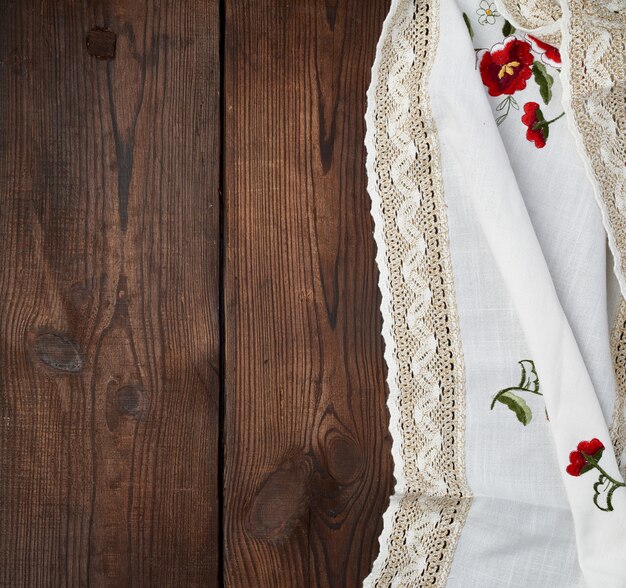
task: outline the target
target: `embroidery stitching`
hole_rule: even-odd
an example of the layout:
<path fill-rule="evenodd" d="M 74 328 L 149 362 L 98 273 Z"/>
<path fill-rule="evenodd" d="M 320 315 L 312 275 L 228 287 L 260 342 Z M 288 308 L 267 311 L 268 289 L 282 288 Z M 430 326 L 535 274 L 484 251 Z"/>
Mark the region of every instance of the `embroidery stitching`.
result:
<path fill-rule="evenodd" d="M 476 12 L 479 18 L 478 19 L 479 24 L 483 25 L 487 24 L 491 25 L 495 24 L 496 20 L 500 15 L 495 6 L 494 2 L 488 2 L 488 0 L 481 0 L 479 7 Z"/>
<path fill-rule="evenodd" d="M 593 486 L 594 494 L 593 501 L 596 507 L 601 510 L 607 512 L 613 511 L 612 498 L 613 494 L 618 488 L 626 486 L 626 483 L 617 481 L 606 472 L 599 463 L 605 448 L 604 444 L 597 437 L 589 441 L 581 441 L 578 445 L 576 450 L 571 452 L 569 457 L 570 463 L 566 468 L 566 472 L 573 477 L 578 477 L 595 468 L 600 474 L 598 480 Z M 602 504 L 598 501 L 603 500 Z"/>
<path fill-rule="evenodd" d="M 521 120 L 528 128 L 526 134 L 527 140 L 534 143 L 537 148 L 541 148 L 545 146 L 549 133 L 549 126 L 564 116 L 564 112 L 553 119 L 546 121 L 542 112 L 539 106 L 536 102 L 529 102 L 524 105 L 524 114 Z"/>
<path fill-rule="evenodd" d="M 500 113 L 495 120 L 498 127 L 508 118 L 512 109 L 520 111 L 520 105 L 513 95 L 526 89 L 528 80 L 532 77 L 539 90 L 538 91 L 546 107 L 552 99 L 553 76 L 548 70 L 548 66 L 560 73 L 561 59 L 559 49 L 530 34 L 520 37 L 514 35 L 515 29 L 505 18 L 502 31 L 505 36 L 502 42 L 494 44 L 491 49 L 475 48 L 476 56 L 476 65 L 480 72 L 482 81 L 491 97 L 505 96 L 495 107 L 496 113 Z M 562 114 L 548 121 L 535 101 L 527 101 L 520 121 L 528 127 L 525 138 L 537 148 L 545 147 L 549 133 L 549 125 L 561 118 Z M 473 41 L 474 35 L 468 17 L 464 14 L 464 20 Z"/>
<path fill-rule="evenodd" d="M 506 388 L 497 392 L 492 401 L 490 409 L 493 410 L 497 402 L 502 403 L 515 413 L 518 420 L 526 427 L 532 420 L 532 411 L 524 399 L 513 391 L 526 392 L 541 396 L 539 378 L 536 372 L 534 361 L 525 359 L 518 362 L 522 369 L 520 383 L 516 386 Z"/>

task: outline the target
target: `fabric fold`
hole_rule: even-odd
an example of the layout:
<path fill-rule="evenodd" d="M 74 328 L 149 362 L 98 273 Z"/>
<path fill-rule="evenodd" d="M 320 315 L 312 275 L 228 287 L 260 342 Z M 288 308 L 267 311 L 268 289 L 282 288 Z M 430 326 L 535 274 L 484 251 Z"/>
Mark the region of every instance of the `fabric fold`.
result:
<path fill-rule="evenodd" d="M 541 588 L 583 588 L 583 578 L 589 588 L 626 588 L 626 490 L 608 433 L 612 412 L 625 404 L 617 392 L 612 360 L 619 371 L 626 347 L 626 311 L 622 305 L 616 320 L 622 322 L 609 347 L 608 317 L 617 315 L 607 295 L 605 234 L 589 177 L 585 174 L 562 108 L 558 43 L 563 22 L 560 6 L 542 0 L 517 4 L 501 0 L 393 0 L 378 46 L 368 97 L 367 127 L 368 177 L 377 246 L 389 393 L 388 401 L 396 483 L 380 539 L 380 552 L 364 586 L 479 588 Z M 622 429 L 610 425 L 614 437 Z"/>
<path fill-rule="evenodd" d="M 446 168 L 446 153 L 453 157 L 467 179 L 464 197 L 470 198 L 498 269 L 506 285 L 542 381 L 542 387 L 562 479 L 570 504 L 575 524 L 579 563 L 591 588 L 622 588 L 626 583 L 626 492 L 615 492 L 612 497 L 614 510 L 609 513 L 600 511 L 591 500 L 589 484 L 581 484 L 581 480 L 566 473 L 571 453 L 582 440 L 597 438 L 608 448 L 612 447 L 607 424 L 586 367 L 553 285 L 552 279 L 510 166 L 478 76 L 466 75 L 460 85 L 458 71 L 472 72 L 474 64 L 466 41 L 446 44 L 446 61 L 456 64 L 457 70 L 450 70 L 448 82 L 439 84 L 448 94 L 432 96 L 433 103 L 449 101 L 450 105 L 445 115 L 442 108 L 436 109 L 435 121 L 442 141 L 442 168 Z M 622 481 L 613 451 L 604 452 L 602 460 L 608 474 L 618 482 Z M 462 19 L 452 0 L 441 0 L 442 12 L 446 14 L 448 27 L 452 18 L 457 18 L 457 31 L 463 28 Z M 463 88 L 463 100 L 448 97 L 459 85 Z"/>

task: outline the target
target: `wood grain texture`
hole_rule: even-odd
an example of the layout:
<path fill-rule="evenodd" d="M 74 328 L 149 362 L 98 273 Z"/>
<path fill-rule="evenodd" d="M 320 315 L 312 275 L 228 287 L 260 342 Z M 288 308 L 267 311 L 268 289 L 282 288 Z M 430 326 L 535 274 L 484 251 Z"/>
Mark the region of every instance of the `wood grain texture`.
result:
<path fill-rule="evenodd" d="M 296 0 L 226 0 L 224 165 L 225 199 L 225 464 L 224 481 L 225 585 L 231 587 L 357 587 L 371 567 L 392 482 L 392 467 L 385 400 L 384 372 L 373 229 L 366 190 L 364 136 L 365 94 L 387 3 L 380 0 Z"/>
<path fill-rule="evenodd" d="M 218 562 L 217 455 L 219 384 L 219 6 L 215 0 L 162 0 L 158 2 L 5 0 L 0 3 L 0 317 L 0 582 L 2 586 L 209 586 L 217 584 Z M 114 33 L 88 35 L 96 28 Z"/>

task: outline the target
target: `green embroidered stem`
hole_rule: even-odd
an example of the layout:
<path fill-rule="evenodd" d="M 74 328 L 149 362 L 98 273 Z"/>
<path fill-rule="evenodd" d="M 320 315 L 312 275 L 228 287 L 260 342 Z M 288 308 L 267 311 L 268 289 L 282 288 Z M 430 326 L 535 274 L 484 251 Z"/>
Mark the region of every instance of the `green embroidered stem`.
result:
<path fill-rule="evenodd" d="M 565 114 L 565 112 L 564 112 L 560 114 L 560 115 L 549 121 L 546 121 L 547 126 L 548 125 L 551 124 L 556 121 L 563 117 Z"/>
<path fill-rule="evenodd" d="M 532 360 L 525 359 L 518 362 L 521 369 L 521 377 L 518 385 L 500 390 L 494 397 L 490 407 L 490 411 L 494 409 L 496 402 L 500 402 L 514 412 L 518 420 L 525 426 L 531 422 L 532 418 L 532 411 L 522 396 L 513 392 L 527 392 L 541 396 L 539 380 Z M 502 108 L 506 101 L 505 100 L 498 108 Z M 513 106 L 517 108 L 516 102 Z"/>
<path fill-rule="evenodd" d="M 496 118 L 496 122 L 497 126 L 500 126 L 508 116 L 512 107 L 517 110 L 519 110 L 519 106 L 516 100 L 511 96 L 507 96 L 504 100 L 500 102 L 498 106 L 496 107 L 496 111 L 503 111 L 506 107 L 506 111 L 501 115 Z"/>
<path fill-rule="evenodd" d="M 612 504 L 612 496 L 618 486 L 613 485 L 606 495 L 606 508 L 599 504 L 598 500 L 601 495 L 597 488 L 598 484 L 603 484 L 601 476 L 599 481 L 594 485 L 594 493 L 593 502 L 596 507 L 600 510 L 604 512 L 611 512 L 614 510 Z"/>
<path fill-rule="evenodd" d="M 621 487 L 625 487 L 626 483 L 622 482 L 616 480 L 605 471 L 603 467 L 599 465 L 599 457 L 597 460 L 591 455 L 581 452 L 587 464 L 593 468 L 597 469 L 600 473 L 598 480 L 593 486 L 594 493 L 593 502 L 597 508 L 605 512 L 613 512 L 612 497 L 616 489 Z M 605 496 L 606 506 L 600 505 L 599 498 L 606 492 Z M 601 451 L 599 455 L 601 456 Z"/>
<path fill-rule="evenodd" d="M 626 483 L 617 481 L 611 476 L 600 466 L 598 461 L 592 458 L 593 457 L 583 453 L 583 455 L 588 463 L 597 469 L 605 479 L 609 481 L 616 487 L 625 487 Z"/>
<path fill-rule="evenodd" d="M 612 512 L 614 509 L 612 503 L 612 497 L 616 489 L 625 485 L 617 482 L 616 482 L 611 478 L 607 479 L 602 473 L 597 481 L 593 486 L 594 493 L 593 502 L 598 509 L 605 512 Z M 603 492 L 604 491 L 599 488 L 603 486 L 607 486 L 608 490 L 606 494 L 606 508 L 599 503 L 599 499 Z"/>
<path fill-rule="evenodd" d="M 508 392 L 517 391 L 529 392 L 536 395 L 543 396 L 541 392 L 521 387 L 516 386 L 514 387 L 510 387 L 499 391 L 495 396 L 491 404 L 490 409 L 493 410 L 495 404 L 501 396 Z"/>
<path fill-rule="evenodd" d="M 549 126 L 551 124 L 563 117 L 565 115 L 565 111 L 558 116 L 553 119 L 546 121 L 545 120 L 536 122 L 532 127 L 532 131 L 533 130 L 547 129 Z"/>

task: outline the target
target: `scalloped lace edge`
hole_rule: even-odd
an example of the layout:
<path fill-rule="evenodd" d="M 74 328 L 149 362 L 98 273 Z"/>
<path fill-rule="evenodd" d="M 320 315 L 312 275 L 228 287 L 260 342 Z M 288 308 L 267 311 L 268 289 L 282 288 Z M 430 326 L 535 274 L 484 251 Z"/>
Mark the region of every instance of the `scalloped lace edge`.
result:
<path fill-rule="evenodd" d="M 378 556 L 363 586 L 445 586 L 456 544 L 471 504 L 470 490 L 464 474 L 465 377 L 448 244 L 448 232 L 439 159 L 438 140 L 429 105 L 427 81 L 437 47 L 439 19 L 437 0 L 426 2 L 411 0 L 393 0 L 378 43 L 368 95 L 366 146 L 368 181 L 377 251 L 385 357 L 388 368 L 388 404 L 396 484 L 384 517 Z"/>

